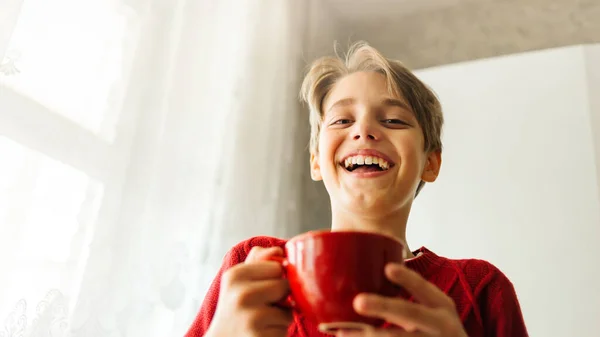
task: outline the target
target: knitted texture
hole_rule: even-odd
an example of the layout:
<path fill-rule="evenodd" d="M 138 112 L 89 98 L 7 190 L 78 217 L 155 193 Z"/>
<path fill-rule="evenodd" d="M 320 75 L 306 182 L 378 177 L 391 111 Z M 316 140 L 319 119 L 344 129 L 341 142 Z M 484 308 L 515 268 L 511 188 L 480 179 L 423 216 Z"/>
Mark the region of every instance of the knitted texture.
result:
<path fill-rule="evenodd" d="M 422 253 L 418 257 L 404 262 L 408 267 L 417 272 L 430 282 L 434 284 L 454 300 L 458 314 L 468 335 L 472 337 L 484 336 L 513 337 L 528 336 L 514 287 L 507 277 L 497 268 L 484 260 L 470 259 L 457 260 L 441 257 L 422 246 L 415 254 Z M 221 276 L 229 268 L 244 261 L 252 247 L 284 247 L 286 241 L 281 239 L 261 236 L 252 238 L 236 245 L 228 252 L 219 271 L 207 293 L 199 313 L 185 337 L 203 337 L 207 330 L 214 315 L 218 301 Z M 288 331 L 289 337 L 323 337 L 328 336 L 319 332 L 315 323 L 296 313 Z M 405 298 L 413 302 L 411 296 L 406 293 Z"/>

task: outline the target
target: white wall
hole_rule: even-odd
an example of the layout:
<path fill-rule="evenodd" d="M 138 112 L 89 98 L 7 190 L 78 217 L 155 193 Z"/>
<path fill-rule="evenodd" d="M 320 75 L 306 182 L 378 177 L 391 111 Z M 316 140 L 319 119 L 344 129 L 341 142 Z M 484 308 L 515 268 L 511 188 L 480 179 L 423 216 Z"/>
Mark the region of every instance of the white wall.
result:
<path fill-rule="evenodd" d="M 584 49 L 586 61 L 586 70 L 588 89 L 588 95 L 590 102 L 592 131 L 594 139 L 597 176 L 597 181 L 599 193 L 600 195 L 600 44 L 592 46 L 590 46 Z"/>
<path fill-rule="evenodd" d="M 304 1 L 307 7 L 305 41 L 304 59 L 307 64 L 311 63 L 314 59 L 323 56 L 333 54 L 334 42 L 339 42 L 344 48 L 347 44 L 347 41 L 341 39 L 347 38 L 346 33 L 340 29 L 340 24 L 336 18 L 336 13 L 328 6 L 327 2 L 319 0 Z"/>
<path fill-rule="evenodd" d="M 415 203 L 409 227 L 409 241 L 413 246 L 426 245 L 438 253 L 451 257 L 473 257 L 487 259 L 505 272 L 515 285 L 531 336 L 598 336 L 597 321 L 600 317 L 600 204 L 598 183 L 600 160 L 598 155 L 600 110 L 599 94 L 600 82 L 600 45 L 563 48 L 477 61 L 422 70 L 416 73 L 439 94 L 445 111 L 446 122 L 444 140 L 445 146 L 441 176 L 436 183 L 427 185 Z"/>
<path fill-rule="evenodd" d="M 302 212 L 301 226 L 295 234 L 313 230 L 329 228 L 331 220 L 330 201 L 326 190 L 322 182 L 313 182 L 310 177 L 308 144 L 309 140 L 310 128 L 308 122 L 308 107 L 302 103 L 299 110 L 302 129 L 300 133 L 302 137 L 302 148 L 297 149 L 303 153 L 304 161 L 301 165 L 302 173 L 299 183 L 302 187 L 302 193 L 303 202 L 301 206 Z M 334 43 L 338 42 L 343 52 L 349 43 L 341 37 L 345 36 L 344 32 L 340 30 L 339 22 L 335 18 L 335 14 L 329 7 L 327 2 L 320 0 L 305 1 L 307 8 L 307 25 L 304 39 L 303 66 L 298 73 L 304 75 L 308 67 L 316 58 L 334 54 Z"/>

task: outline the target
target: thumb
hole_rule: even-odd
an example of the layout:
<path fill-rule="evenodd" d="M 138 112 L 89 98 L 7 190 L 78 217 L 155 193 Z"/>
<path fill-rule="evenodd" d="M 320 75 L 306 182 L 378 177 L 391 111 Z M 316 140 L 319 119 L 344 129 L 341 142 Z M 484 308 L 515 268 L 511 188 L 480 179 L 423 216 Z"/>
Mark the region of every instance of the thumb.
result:
<path fill-rule="evenodd" d="M 269 247 L 269 248 L 254 246 L 250 251 L 244 263 L 248 263 L 268 260 L 269 257 L 274 256 L 283 256 L 283 249 L 279 247 Z"/>

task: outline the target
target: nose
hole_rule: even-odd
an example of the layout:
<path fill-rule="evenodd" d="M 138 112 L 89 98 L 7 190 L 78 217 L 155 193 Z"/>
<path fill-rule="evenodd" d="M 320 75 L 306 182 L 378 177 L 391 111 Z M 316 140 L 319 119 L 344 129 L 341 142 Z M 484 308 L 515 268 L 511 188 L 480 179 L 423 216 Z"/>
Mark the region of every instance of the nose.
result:
<path fill-rule="evenodd" d="M 380 135 L 377 127 L 373 121 L 362 120 L 355 123 L 355 128 L 353 138 L 355 141 L 360 139 L 365 140 L 373 140 L 375 141 L 380 139 Z"/>

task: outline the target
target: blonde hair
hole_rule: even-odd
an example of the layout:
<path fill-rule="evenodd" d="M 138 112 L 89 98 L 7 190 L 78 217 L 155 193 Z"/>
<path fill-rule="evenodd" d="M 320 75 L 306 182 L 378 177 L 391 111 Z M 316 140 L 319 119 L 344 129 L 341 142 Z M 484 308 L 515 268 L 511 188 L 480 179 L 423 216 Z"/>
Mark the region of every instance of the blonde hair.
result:
<path fill-rule="evenodd" d="M 440 102 L 432 90 L 422 82 L 408 69 L 399 61 L 385 58 L 380 52 L 364 41 L 360 41 L 352 45 L 344 58 L 338 56 L 322 57 L 312 63 L 303 81 L 300 94 L 302 100 L 309 105 L 309 120 L 311 128 L 310 143 L 310 151 L 314 154 L 318 153 L 318 142 L 323 116 L 322 104 L 327 95 L 338 81 L 345 76 L 359 71 L 371 71 L 380 73 L 385 76 L 389 93 L 395 97 L 402 97 L 407 101 L 423 131 L 425 152 L 442 151 L 441 133 L 443 124 L 443 116 Z M 417 192 L 422 188 L 424 182 L 420 182 Z"/>

